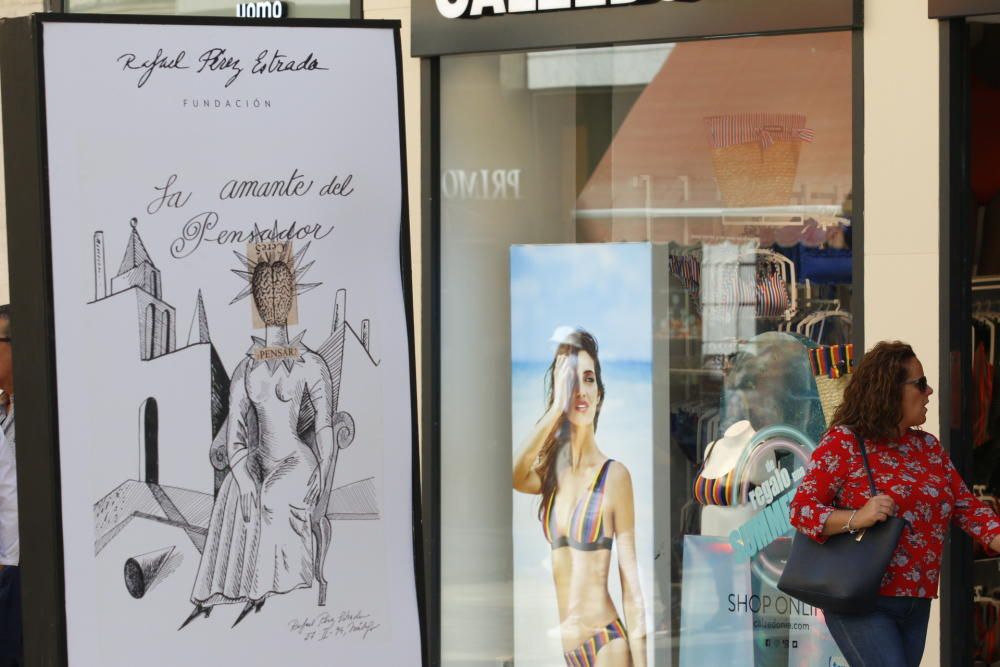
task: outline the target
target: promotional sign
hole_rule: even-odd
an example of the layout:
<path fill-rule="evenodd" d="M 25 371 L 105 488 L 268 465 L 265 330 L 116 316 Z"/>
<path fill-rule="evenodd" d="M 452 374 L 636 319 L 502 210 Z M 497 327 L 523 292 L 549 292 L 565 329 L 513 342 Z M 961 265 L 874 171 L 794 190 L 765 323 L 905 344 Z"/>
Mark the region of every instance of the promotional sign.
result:
<path fill-rule="evenodd" d="M 398 37 L 393 24 L 280 26 L 45 20 L 41 26 L 48 178 L 68 661 L 72 665 L 132 666 L 274 664 L 420 664 L 421 654 L 413 554 L 411 364 L 400 249 L 403 202 Z"/>
<path fill-rule="evenodd" d="M 653 279 L 657 256 L 650 244 L 581 244 L 577 245 L 515 246 L 511 248 L 512 418 L 515 483 L 513 497 L 514 661 L 515 665 L 598 664 L 612 656 L 629 657 L 634 664 L 658 664 L 652 628 L 662 612 L 656 587 L 654 474 Z"/>
<path fill-rule="evenodd" d="M 794 528 L 790 525 L 789 506 L 815 446 L 810 437 L 791 426 L 773 425 L 754 433 L 731 473 L 737 490 L 735 498 L 745 509 L 721 536 L 705 534 L 710 507 L 703 508 L 702 521 L 703 534 L 684 536 L 684 574 L 681 608 L 680 666 L 717 663 L 763 667 L 810 667 L 846 665 L 824 622 L 822 611 L 779 591 L 776 586 L 787 556 Z"/>

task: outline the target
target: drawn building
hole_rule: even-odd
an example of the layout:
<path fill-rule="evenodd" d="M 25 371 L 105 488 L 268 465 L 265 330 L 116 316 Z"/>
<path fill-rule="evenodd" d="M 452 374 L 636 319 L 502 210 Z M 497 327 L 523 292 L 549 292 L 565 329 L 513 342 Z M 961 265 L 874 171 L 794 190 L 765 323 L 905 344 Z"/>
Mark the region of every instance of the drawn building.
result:
<path fill-rule="evenodd" d="M 181 528 L 199 553 L 203 550 L 215 495 L 229 470 L 225 444 L 230 379 L 212 342 L 202 293 L 198 292 L 185 346 L 177 347 L 176 308 L 164 300 L 161 274 L 145 247 L 134 222 L 118 272 L 107 283 L 104 232 L 94 233 L 94 300 L 87 304 L 106 332 L 96 353 L 114 367 L 118 383 L 108 383 L 91 417 L 101 431 L 99 437 L 122 446 L 96 468 L 94 488 L 95 551 L 99 553 L 137 518 Z M 356 329 L 346 319 L 346 290 L 339 289 L 333 302 L 331 330 L 316 350 L 328 362 L 333 382 L 334 402 L 362 417 L 365 423 L 353 454 L 344 460 L 350 470 L 336 478 L 326 501 L 330 520 L 379 520 L 377 472 L 381 449 L 381 422 L 366 412 L 376 407 L 367 392 L 379 385 L 378 364 L 371 352 L 371 325 L 365 318 Z M 340 391 L 345 375 L 356 393 L 344 397 Z"/>
<path fill-rule="evenodd" d="M 229 378 L 211 340 L 201 292 L 194 296 L 194 313 L 186 345 L 178 348 L 176 308 L 164 300 L 161 274 L 141 240 L 135 219 L 120 266 L 108 285 L 103 231 L 94 234 L 94 300 L 88 304 L 94 321 L 102 323 L 101 348 L 92 351 L 114 369 L 119 382 L 102 384 L 101 401 L 94 401 L 93 423 L 103 430 L 101 437 L 107 442 L 122 443 L 117 453 L 101 464 L 93 490 L 95 502 L 127 480 L 166 485 L 210 494 L 214 490 L 214 473 L 208 459 L 211 443 L 224 421 L 227 410 Z"/>

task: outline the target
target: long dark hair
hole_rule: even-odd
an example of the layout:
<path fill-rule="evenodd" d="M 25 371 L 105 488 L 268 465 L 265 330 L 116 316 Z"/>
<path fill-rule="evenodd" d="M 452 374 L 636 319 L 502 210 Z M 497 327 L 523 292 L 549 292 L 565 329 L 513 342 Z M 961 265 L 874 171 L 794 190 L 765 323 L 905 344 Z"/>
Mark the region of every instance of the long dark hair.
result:
<path fill-rule="evenodd" d="M 898 341 L 881 341 L 865 354 L 852 375 L 849 383 L 845 388 L 843 401 L 836 411 L 830 427 L 845 426 L 864 438 L 892 438 L 898 435 L 899 424 L 902 418 L 902 400 L 903 384 L 907 379 L 906 361 L 916 357 L 911 345 Z"/>
<path fill-rule="evenodd" d="M 556 364 L 560 356 L 565 355 L 575 368 L 580 350 L 587 352 L 593 359 L 598 392 L 598 401 L 595 407 L 594 428 L 596 429 L 605 394 L 598 351 L 598 344 L 594 336 L 585 330 L 577 328 L 563 338 L 557 348 L 552 361 L 545 374 L 546 400 L 546 410 L 551 408 L 554 398 L 554 387 Z M 557 458 L 564 444 L 569 441 L 570 433 L 568 420 L 563 414 L 543 444 L 538 455 L 539 463 L 536 468 L 541 481 L 541 502 L 538 512 L 539 520 L 543 517 L 545 509 L 558 490 Z M 573 393 L 575 393 L 577 380 L 574 373 Z"/>

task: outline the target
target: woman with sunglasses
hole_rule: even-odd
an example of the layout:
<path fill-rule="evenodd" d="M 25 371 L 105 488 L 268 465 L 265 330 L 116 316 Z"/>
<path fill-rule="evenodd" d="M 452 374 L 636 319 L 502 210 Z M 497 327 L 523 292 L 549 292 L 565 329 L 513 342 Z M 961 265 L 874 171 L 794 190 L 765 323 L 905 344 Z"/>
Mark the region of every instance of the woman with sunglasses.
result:
<path fill-rule="evenodd" d="M 934 393 L 912 348 L 904 343 L 882 341 L 864 356 L 854 373 L 830 427 L 814 453 L 791 506 L 791 524 L 820 543 L 833 534 L 863 530 L 896 514 L 908 522 L 884 575 L 875 610 L 864 614 L 842 614 L 824 611 L 826 623 L 836 643 L 852 667 L 917 667 L 924 649 L 931 599 L 936 597 L 944 542 L 951 520 L 992 551 L 1000 551 L 1000 521 L 992 510 L 971 494 L 936 437 L 917 428 L 926 421 L 928 399 Z M 873 498 L 858 445 L 863 437 L 878 492 Z"/>

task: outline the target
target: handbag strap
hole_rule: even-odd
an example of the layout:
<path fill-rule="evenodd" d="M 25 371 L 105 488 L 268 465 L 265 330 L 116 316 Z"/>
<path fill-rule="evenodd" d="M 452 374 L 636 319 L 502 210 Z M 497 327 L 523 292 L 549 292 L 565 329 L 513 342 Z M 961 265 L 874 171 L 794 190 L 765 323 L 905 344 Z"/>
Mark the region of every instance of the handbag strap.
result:
<path fill-rule="evenodd" d="M 878 493 L 873 475 L 870 467 L 866 449 L 865 441 L 863 437 L 855 433 L 857 439 L 862 457 L 865 470 L 870 484 L 872 497 L 878 495 Z"/>

